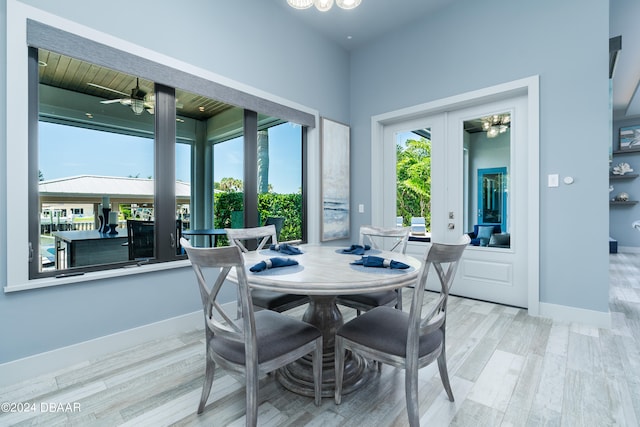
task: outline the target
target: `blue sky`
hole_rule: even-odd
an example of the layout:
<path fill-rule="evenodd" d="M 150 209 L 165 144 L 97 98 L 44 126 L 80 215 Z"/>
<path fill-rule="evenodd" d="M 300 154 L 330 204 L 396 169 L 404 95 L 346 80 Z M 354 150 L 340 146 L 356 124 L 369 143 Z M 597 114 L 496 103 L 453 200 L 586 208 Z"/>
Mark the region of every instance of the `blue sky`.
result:
<path fill-rule="evenodd" d="M 40 146 L 39 155 L 39 167 L 45 180 L 86 174 L 93 175 L 149 178 L 155 176 L 153 161 L 153 141 L 149 139 L 48 123 L 40 122 L 39 135 Z M 301 188 L 301 131 L 298 125 L 286 123 L 269 129 L 269 143 L 270 165 L 269 180 L 275 192 L 284 193 L 295 193 Z M 242 139 L 239 138 L 216 145 L 214 167 L 214 180 L 218 181 L 225 177 L 243 179 L 242 163 L 243 159 Z M 187 144 L 178 144 L 176 155 L 176 176 L 178 180 L 189 182 L 190 149 Z"/>

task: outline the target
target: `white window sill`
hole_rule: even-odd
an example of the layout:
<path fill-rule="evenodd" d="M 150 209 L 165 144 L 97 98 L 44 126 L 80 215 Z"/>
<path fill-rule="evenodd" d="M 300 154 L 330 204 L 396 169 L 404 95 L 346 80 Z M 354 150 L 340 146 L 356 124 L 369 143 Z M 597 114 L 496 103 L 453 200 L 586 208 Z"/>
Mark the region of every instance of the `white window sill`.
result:
<path fill-rule="evenodd" d="M 30 280 L 25 283 L 14 284 L 4 286 L 4 292 L 6 293 L 50 287 L 91 281 L 154 272 L 187 267 L 191 265 L 190 260 L 183 260 L 136 266 L 85 273 L 80 275 L 73 275 L 59 278 L 53 277 Z"/>

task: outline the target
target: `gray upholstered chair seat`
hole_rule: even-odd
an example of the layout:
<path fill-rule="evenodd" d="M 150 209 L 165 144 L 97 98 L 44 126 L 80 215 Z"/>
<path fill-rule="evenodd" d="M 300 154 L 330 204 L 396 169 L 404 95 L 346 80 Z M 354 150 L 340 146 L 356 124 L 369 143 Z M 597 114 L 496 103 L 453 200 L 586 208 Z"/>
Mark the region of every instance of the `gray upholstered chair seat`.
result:
<path fill-rule="evenodd" d="M 346 295 L 338 297 L 338 303 L 344 302 L 344 305 L 350 305 L 356 307 L 359 305 L 366 307 L 377 307 L 389 305 L 395 305 L 397 301 L 398 295 L 395 290 L 391 290 L 387 291 L 382 291 L 359 294 Z"/>
<path fill-rule="evenodd" d="M 338 334 L 351 341 L 382 352 L 406 358 L 407 340 L 407 331 L 409 327 L 409 314 L 391 307 L 383 307 L 374 308 L 349 322 L 339 329 Z M 440 346 L 443 340 L 443 334 L 440 328 L 429 334 L 420 336 L 419 345 L 419 357 L 423 356 L 432 352 Z"/>
<path fill-rule="evenodd" d="M 321 336 L 320 331 L 311 325 L 289 317 L 270 311 L 266 310 L 253 313 L 255 317 L 257 346 L 258 363 L 274 359 L 295 349 Z M 210 348 L 216 353 L 226 359 L 238 364 L 245 364 L 245 346 L 244 342 L 233 341 L 215 336 L 210 340 Z M 243 328 L 243 320 L 239 319 L 237 325 Z"/>
<path fill-rule="evenodd" d="M 262 308 L 279 312 L 285 311 L 291 308 L 294 308 L 308 302 L 308 297 L 304 295 L 287 294 L 265 290 L 257 289 L 251 291 L 253 305 Z"/>

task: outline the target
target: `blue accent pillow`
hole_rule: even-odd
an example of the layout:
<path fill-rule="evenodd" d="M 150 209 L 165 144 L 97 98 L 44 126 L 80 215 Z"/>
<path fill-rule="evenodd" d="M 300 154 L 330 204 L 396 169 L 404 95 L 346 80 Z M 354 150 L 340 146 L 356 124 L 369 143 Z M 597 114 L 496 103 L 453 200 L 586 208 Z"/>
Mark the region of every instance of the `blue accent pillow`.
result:
<path fill-rule="evenodd" d="M 488 226 L 478 226 L 478 231 L 477 238 L 482 239 L 486 239 L 488 243 L 494 231 L 494 227 L 495 226 L 492 225 Z"/>

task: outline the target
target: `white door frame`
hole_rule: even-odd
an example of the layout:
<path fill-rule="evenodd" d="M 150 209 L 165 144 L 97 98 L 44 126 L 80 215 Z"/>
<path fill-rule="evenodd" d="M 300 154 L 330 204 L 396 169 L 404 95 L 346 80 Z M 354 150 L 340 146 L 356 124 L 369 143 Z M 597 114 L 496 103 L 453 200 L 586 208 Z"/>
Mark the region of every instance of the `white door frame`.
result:
<path fill-rule="evenodd" d="M 378 115 L 372 117 L 372 138 L 371 171 L 383 171 L 384 161 L 383 151 L 385 126 L 446 112 L 522 95 L 527 96 L 527 150 L 520 150 L 520 155 L 525 155 L 529 164 L 527 185 L 529 222 L 528 251 L 527 261 L 528 279 L 527 287 L 528 311 L 530 315 L 538 316 L 540 311 L 539 288 L 539 203 L 540 196 L 539 175 L 539 75 L 526 78 L 418 105 Z M 384 187 L 384 173 L 372 173 L 371 179 L 372 225 L 394 225 L 384 223 L 384 195 L 378 190 Z"/>

